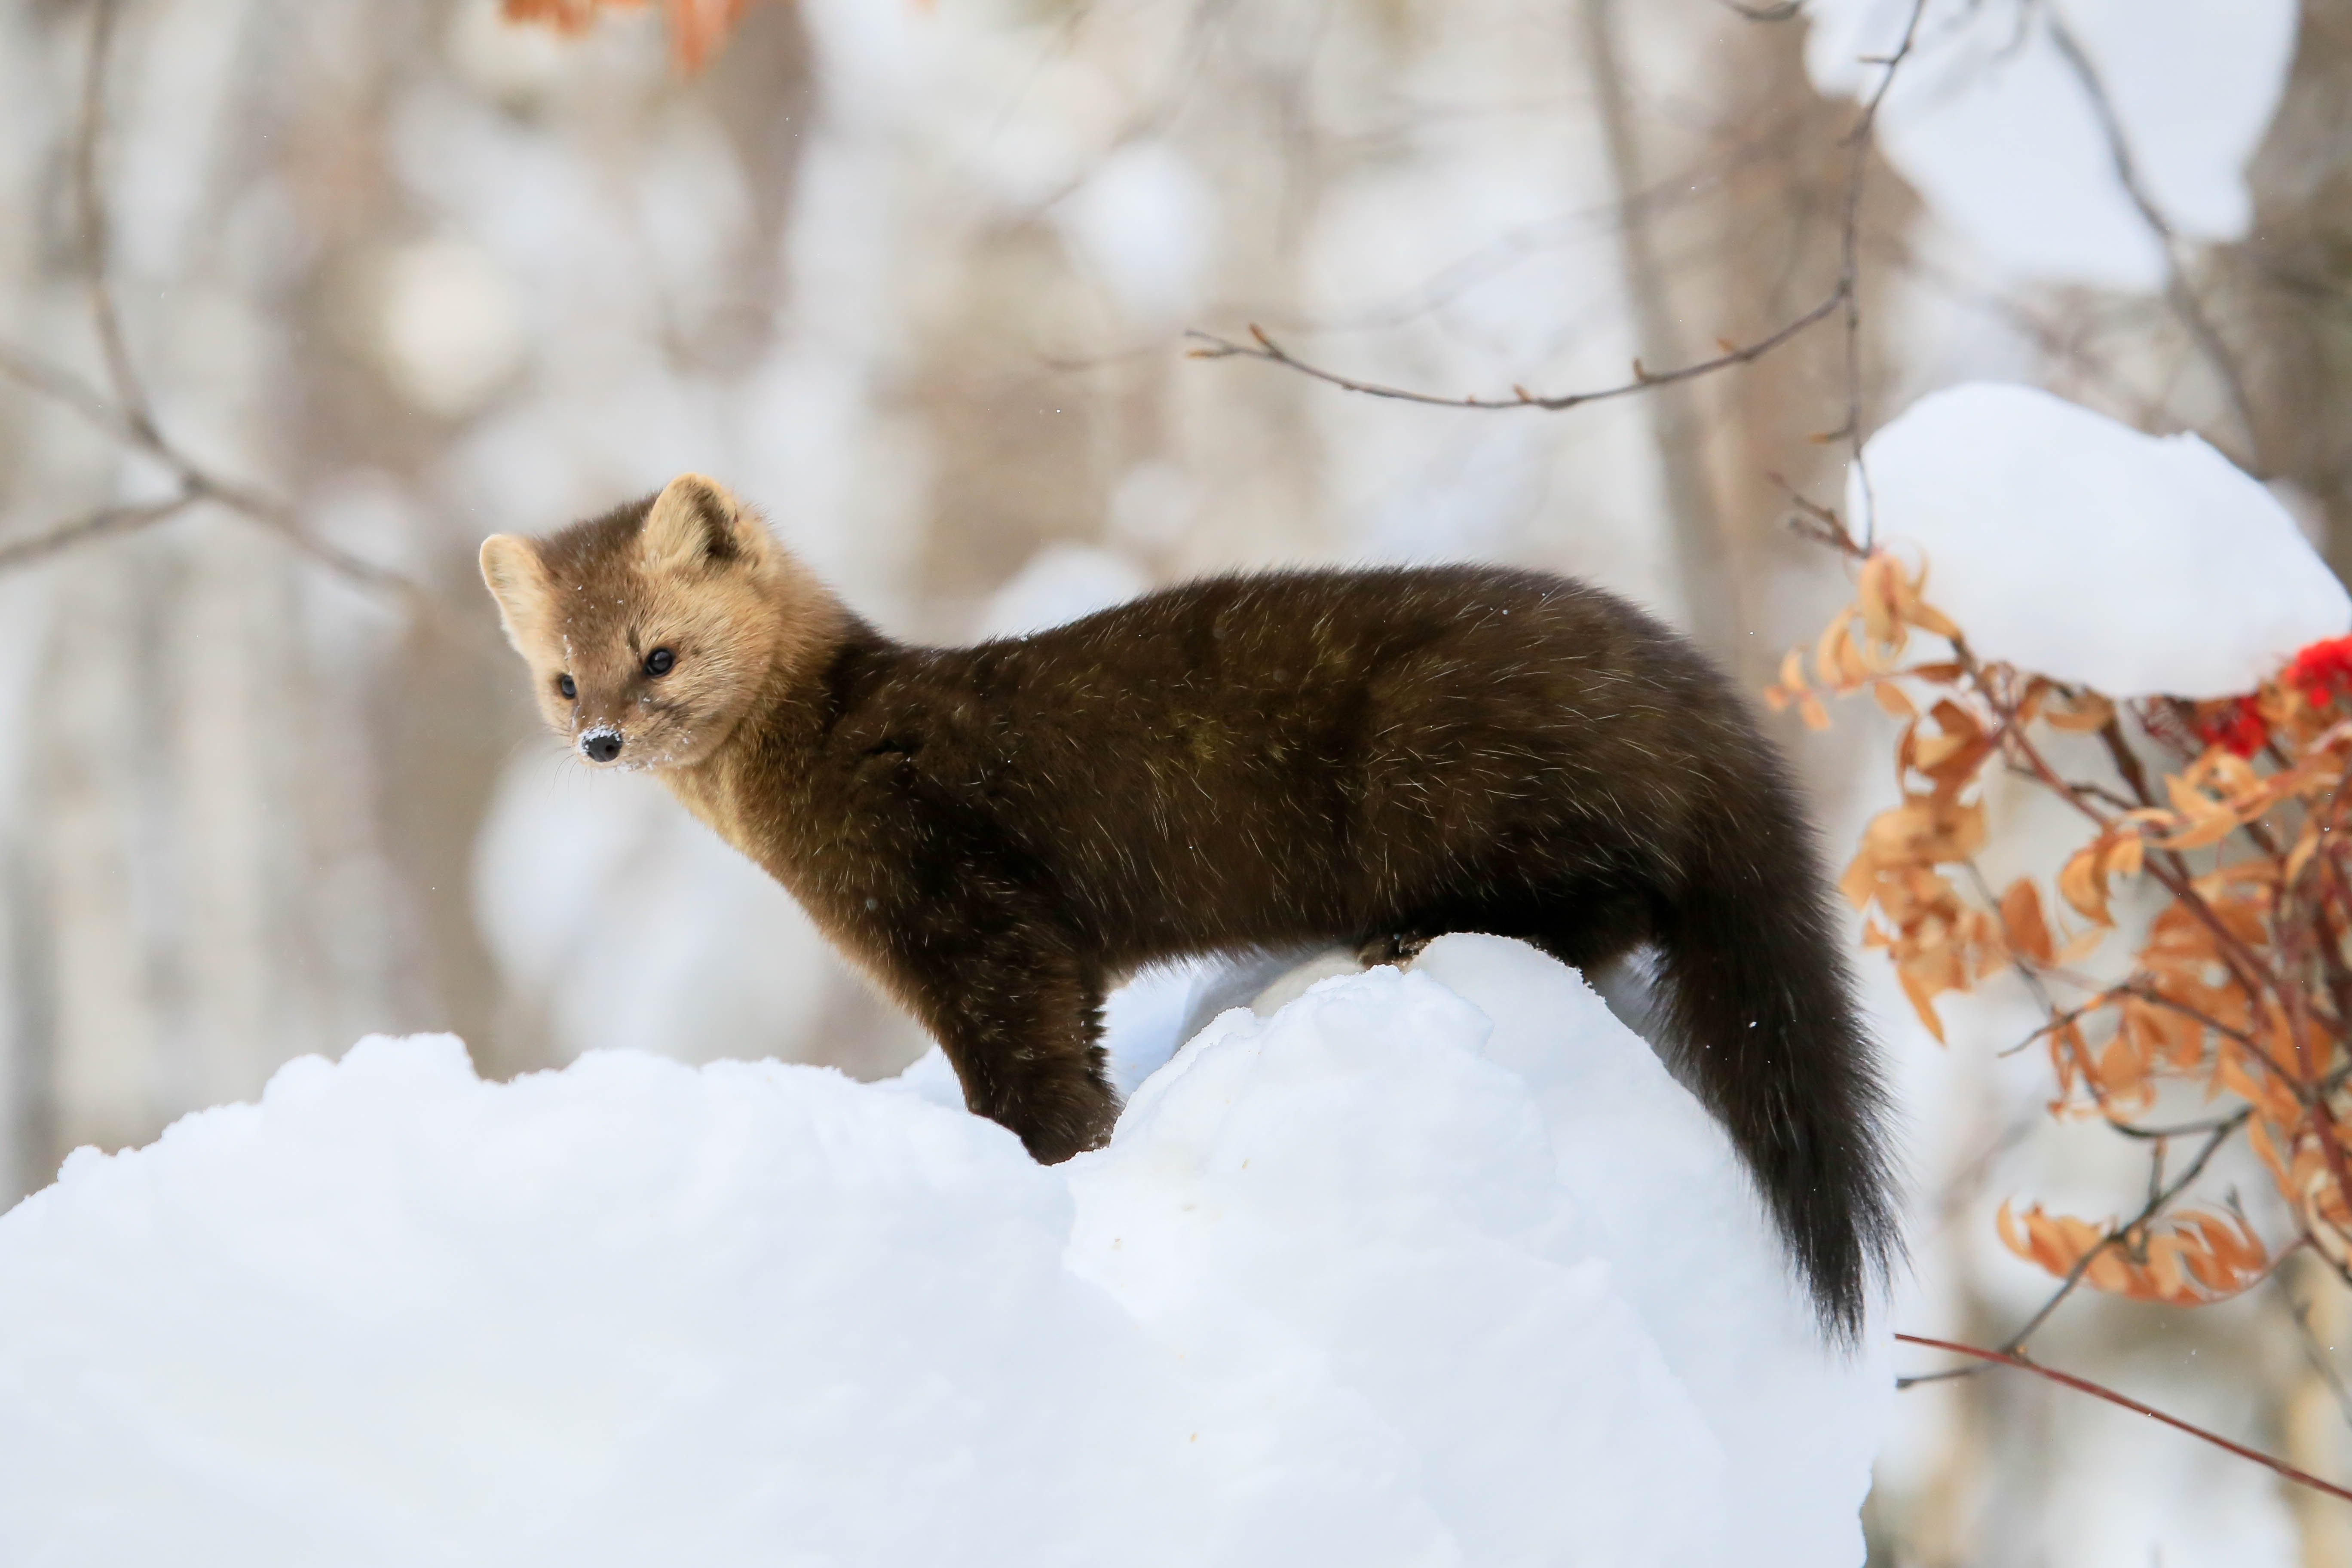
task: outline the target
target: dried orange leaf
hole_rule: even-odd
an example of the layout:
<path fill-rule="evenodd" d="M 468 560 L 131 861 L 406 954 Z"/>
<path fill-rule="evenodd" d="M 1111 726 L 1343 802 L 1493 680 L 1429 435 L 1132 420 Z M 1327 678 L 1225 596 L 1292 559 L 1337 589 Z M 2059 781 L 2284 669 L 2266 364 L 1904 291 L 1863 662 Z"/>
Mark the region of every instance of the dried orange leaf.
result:
<path fill-rule="evenodd" d="M 2145 842 L 2135 834 L 2117 837 L 2103 858 L 2103 868 L 2106 875 L 2134 876 L 2141 873 L 2145 863 Z"/>
<path fill-rule="evenodd" d="M 2103 864 L 2105 845 L 2096 840 L 2073 855 L 2061 870 L 2057 882 L 2061 894 L 2076 911 L 2102 927 L 2114 924 L 2107 907 L 2107 888 Z"/>
<path fill-rule="evenodd" d="M 1825 627 L 1813 650 L 1813 665 L 1818 677 L 1825 683 L 1835 685 L 1838 681 L 1841 666 L 1839 653 L 1841 646 L 1851 640 L 1850 620 L 1843 614 Z"/>
<path fill-rule="evenodd" d="M 2038 889 L 2030 879 L 2020 878 L 2000 896 L 2000 918 L 2005 939 L 2011 950 L 2045 967 L 2052 963 L 2055 956 L 2054 943 L 2043 914 Z"/>
<path fill-rule="evenodd" d="M 2168 849 L 2181 850 L 2206 847 L 2217 843 L 2237 828 L 2239 825 L 2234 815 L 2225 811 L 2208 815 L 2196 820 L 2188 828 L 2159 840 L 2161 847 Z"/>
<path fill-rule="evenodd" d="M 1958 626 L 1940 612 L 1923 602 L 1914 605 L 1906 610 L 1904 618 L 1912 625 L 1935 635 L 1957 641 L 1959 635 Z"/>
<path fill-rule="evenodd" d="M 1928 989 L 1909 968 L 1898 969 L 1898 977 L 1906 994 L 1924 1026 L 1939 1044 L 1947 1043 L 1943 1026 L 1933 1005 L 1934 992 Z"/>
<path fill-rule="evenodd" d="M 1895 615 L 1901 574 L 1899 564 L 1892 556 L 1877 552 L 1865 560 L 1858 577 L 1857 606 L 1862 614 L 1866 632 L 1874 641 L 1883 646 L 1895 642 L 1898 630 Z"/>

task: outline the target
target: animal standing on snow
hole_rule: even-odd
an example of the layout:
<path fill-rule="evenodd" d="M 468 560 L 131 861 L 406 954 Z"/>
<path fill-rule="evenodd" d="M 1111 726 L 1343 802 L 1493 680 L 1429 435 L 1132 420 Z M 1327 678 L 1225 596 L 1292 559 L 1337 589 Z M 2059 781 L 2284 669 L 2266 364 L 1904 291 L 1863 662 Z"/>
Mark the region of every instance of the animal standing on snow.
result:
<path fill-rule="evenodd" d="M 1106 989 L 1143 963 L 1206 952 L 1349 942 L 1377 961 L 1454 931 L 1514 936 L 1586 970 L 1649 942 L 1661 953 L 1668 1028 L 1687 1072 L 1752 1169 L 1830 1331 L 1850 1338 L 1897 1246 L 1873 1051 L 1856 1019 L 1809 831 L 1781 764 L 1723 677 L 1689 645 L 1634 608 L 1591 586 L 1533 572 L 1472 566 L 1239 575 L 1190 583 L 1036 635 L 947 649 L 897 644 L 852 613 L 717 482 L 689 474 L 652 497 L 544 539 L 489 538 L 480 565 L 550 724 L 593 765 L 653 768 L 687 807 L 791 890 L 834 942 L 936 1035 L 974 1109 L 1014 1131 L 1038 1160 L 1058 1162 L 1105 1139 L 1118 1109 L 1097 1037 Z"/>

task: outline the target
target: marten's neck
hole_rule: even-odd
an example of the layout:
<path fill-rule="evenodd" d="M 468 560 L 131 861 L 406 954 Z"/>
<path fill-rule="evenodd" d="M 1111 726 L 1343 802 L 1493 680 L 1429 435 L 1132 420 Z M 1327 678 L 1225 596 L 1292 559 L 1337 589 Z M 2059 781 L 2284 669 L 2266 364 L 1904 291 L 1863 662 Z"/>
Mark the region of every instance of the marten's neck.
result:
<path fill-rule="evenodd" d="M 886 640 L 796 563 L 789 563 L 767 593 L 772 652 L 750 700 L 730 731 L 697 763 L 662 771 L 662 780 L 682 804 L 735 847 L 783 880 L 782 836 L 794 825 L 785 797 L 803 793 L 795 787 L 814 757 L 831 706 L 830 676 L 845 654 L 859 647 L 883 644 Z"/>

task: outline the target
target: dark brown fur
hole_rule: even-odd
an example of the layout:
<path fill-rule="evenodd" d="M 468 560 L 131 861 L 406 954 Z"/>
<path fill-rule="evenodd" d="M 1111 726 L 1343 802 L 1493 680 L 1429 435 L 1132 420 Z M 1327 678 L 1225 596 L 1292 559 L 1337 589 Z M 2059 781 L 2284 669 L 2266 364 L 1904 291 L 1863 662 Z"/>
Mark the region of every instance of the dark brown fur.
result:
<path fill-rule="evenodd" d="M 1784 768 L 1722 676 L 1683 639 L 1605 592 L 1539 573 L 1476 566 L 1273 574 L 1196 581 L 1037 635 L 950 649 L 899 645 L 843 609 L 720 489 L 691 476 L 644 502 L 538 543 L 492 541 L 484 561 L 515 639 L 548 684 L 555 668 L 580 671 L 581 702 L 549 718 L 576 736 L 591 710 L 624 728 L 665 686 L 630 668 L 658 640 L 677 647 L 674 684 L 698 662 L 727 664 L 711 720 L 654 759 L 680 799 L 793 891 L 836 942 L 919 1017 L 945 1047 L 974 1110 L 1016 1131 L 1039 1160 L 1059 1161 L 1104 1139 L 1117 1111 L 1097 1037 L 1104 992 L 1137 966 L 1183 953 L 1338 942 L 1392 952 L 1449 931 L 1517 936 L 1581 969 L 1654 943 L 1661 954 L 1667 1021 L 1685 1068 L 1750 1165 L 1831 1330 L 1850 1336 L 1896 1245 L 1873 1053 L 1857 1019 L 1810 835 Z M 695 605 L 732 594 L 731 610 L 691 626 Z M 765 620 L 742 625 L 748 584 Z"/>

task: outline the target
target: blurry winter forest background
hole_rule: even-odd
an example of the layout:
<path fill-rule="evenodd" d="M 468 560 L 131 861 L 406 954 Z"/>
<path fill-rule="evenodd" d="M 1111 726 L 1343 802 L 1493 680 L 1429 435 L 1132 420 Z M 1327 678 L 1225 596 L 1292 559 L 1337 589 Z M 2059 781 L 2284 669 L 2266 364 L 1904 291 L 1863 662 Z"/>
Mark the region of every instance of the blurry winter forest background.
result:
<path fill-rule="evenodd" d="M 1851 446 L 1923 393 L 1968 378 L 2037 383 L 2149 431 L 2197 430 L 2273 489 L 2340 573 L 2352 563 L 2352 6 L 2340 0 L 1933 0 L 1869 145 L 1851 132 L 1915 13 L 1910 0 L 819 0 L 755 5 L 700 75 L 676 69 L 656 12 L 614 13 L 579 38 L 503 23 L 495 0 L 26 0 L 0 13 L 0 1185 L 37 1188 L 73 1145 L 143 1143 L 183 1110 L 253 1096 L 279 1062 L 375 1031 L 454 1029 L 499 1076 L 625 1044 L 696 1060 L 771 1055 L 889 1073 L 923 1042 L 833 959 L 791 901 L 638 778 L 583 776 L 534 723 L 473 563 L 485 533 L 550 529 L 698 468 L 723 478 L 886 628 L 921 640 L 1024 629 L 1200 571 L 1270 563 L 1481 557 L 1580 574 L 1657 609 L 1727 658 L 1751 689 L 1852 591 L 1841 562 L 1785 530 L 1794 494 L 1839 501 Z M 2125 1414 L 2000 1373 L 1906 1392 L 1870 1512 L 1874 1561 L 1925 1564 L 2352 1563 L 2352 1511 Z M 1898 1326 L 1990 1342 L 2047 1295 L 2047 1278 L 2000 1249 L 1987 1216 L 2004 1195 L 2100 1194 L 2120 1155 L 2048 1128 L 2042 1058 L 2000 1058 L 2030 1014 L 1970 998 L 1938 1048 L 1866 963 L 1909 1107 L 1917 1268 Z M 2200 1311 L 2083 1299 L 2036 1343 L 2060 1360 L 2326 1476 L 2352 1476 L 2352 1409 L 2332 1347 L 2352 1310 L 2299 1266 L 2240 1302 Z M 1358 395 L 1263 360 L 1188 358 L 1188 329 L 1251 345 L 1251 327 L 1318 367 L 1448 395 L 1570 393 L 1770 342 L 1721 373 L 1559 411 L 1427 407 Z M 1885 731 L 1856 712 L 1826 736 L 1774 721 L 1816 791 L 1832 855 L 1891 797 Z"/>

